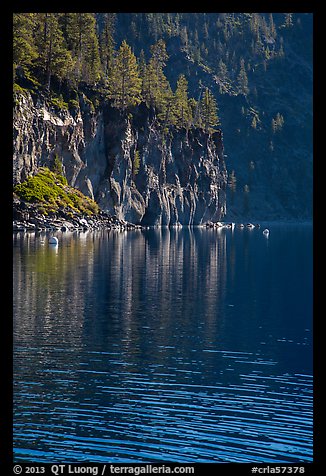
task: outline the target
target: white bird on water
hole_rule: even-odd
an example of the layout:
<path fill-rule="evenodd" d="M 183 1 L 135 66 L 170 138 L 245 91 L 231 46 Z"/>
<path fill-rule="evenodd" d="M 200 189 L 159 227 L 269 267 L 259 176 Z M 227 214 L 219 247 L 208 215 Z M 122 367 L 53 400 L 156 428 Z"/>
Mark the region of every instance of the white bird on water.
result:
<path fill-rule="evenodd" d="M 49 244 L 56 245 L 58 245 L 58 238 L 57 238 L 53 236 L 49 238 Z"/>
<path fill-rule="evenodd" d="M 269 228 L 268 230 L 267 228 L 263 230 L 263 234 L 266 236 L 269 236 L 270 230 L 269 232 Z"/>

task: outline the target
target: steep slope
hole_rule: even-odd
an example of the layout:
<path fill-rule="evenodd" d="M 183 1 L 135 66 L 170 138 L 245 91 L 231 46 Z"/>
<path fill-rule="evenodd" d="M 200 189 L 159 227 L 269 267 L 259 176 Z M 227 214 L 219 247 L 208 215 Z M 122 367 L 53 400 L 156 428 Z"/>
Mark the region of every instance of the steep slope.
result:
<path fill-rule="evenodd" d="M 226 218 L 234 220 L 311 219 L 312 210 L 312 13 L 263 13 L 24 13 L 14 15 L 14 87 L 20 98 L 16 97 L 15 128 L 14 182 L 21 181 L 56 154 L 64 164 L 69 184 L 79 187 L 121 216 L 157 223 L 200 223 L 210 217 L 224 216 L 226 209 L 222 195 L 226 193 L 228 205 Z M 209 97 L 217 100 L 226 153 L 222 152 L 221 135 L 216 126 L 218 122 L 207 111 Z M 134 106 L 143 102 L 156 111 Z M 228 187 L 224 167 L 224 156 L 228 167 Z M 147 214 L 148 209 L 156 209 L 154 215 Z M 201 130 L 215 132 L 210 136 Z"/>
<path fill-rule="evenodd" d="M 14 127 L 14 182 L 18 183 L 37 171 L 40 166 L 49 166 L 55 158 L 62 162 L 64 174 L 70 184 L 97 201 L 102 209 L 130 222 L 151 225 L 185 225 L 200 224 L 210 220 L 219 220 L 225 215 L 226 207 L 225 193 L 227 181 L 227 175 L 224 162 L 222 136 L 220 130 L 210 135 L 198 129 L 183 130 L 171 128 L 168 132 L 163 133 L 156 119 L 155 113 L 142 104 L 133 110 L 133 114 L 125 114 L 103 102 L 96 113 L 83 93 L 79 95 L 79 106 L 70 111 L 65 109 L 56 110 L 39 96 L 32 97 L 28 91 L 15 93 Z"/>
<path fill-rule="evenodd" d="M 184 72 L 189 82 L 190 94 L 197 98 L 205 86 L 210 87 L 217 99 L 224 138 L 224 143 L 229 177 L 233 177 L 227 190 L 228 219 L 308 219 L 312 217 L 312 85 L 313 81 L 312 60 L 312 14 L 276 14 L 163 13 L 159 14 L 141 13 L 118 13 L 116 17 L 116 40 L 118 45 L 123 37 L 133 44 L 137 55 L 143 49 L 148 57 L 150 45 L 160 37 L 166 40 L 169 57 L 165 72 L 174 88 L 179 74 Z M 240 73 L 242 60 L 248 83 L 248 90 L 242 91 Z"/>

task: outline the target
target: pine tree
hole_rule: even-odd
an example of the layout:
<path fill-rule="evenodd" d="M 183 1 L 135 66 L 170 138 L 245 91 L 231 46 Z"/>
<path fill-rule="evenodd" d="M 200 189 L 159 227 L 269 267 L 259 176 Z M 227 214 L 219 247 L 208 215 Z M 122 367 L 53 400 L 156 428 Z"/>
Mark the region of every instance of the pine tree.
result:
<path fill-rule="evenodd" d="M 265 56 L 267 60 L 269 60 L 271 56 L 271 52 L 268 45 L 267 46 L 265 49 Z"/>
<path fill-rule="evenodd" d="M 213 128 L 219 124 L 219 119 L 217 113 L 217 105 L 214 96 L 208 88 L 206 88 L 201 101 L 200 106 L 200 122 L 202 127 L 205 131 L 209 133 L 213 132 Z"/>
<path fill-rule="evenodd" d="M 293 14 L 291 13 L 285 13 L 284 24 L 285 27 L 289 28 L 293 26 Z"/>
<path fill-rule="evenodd" d="M 100 80 L 101 76 L 101 64 L 100 60 L 99 51 L 98 40 L 95 32 L 89 39 L 88 44 L 86 49 L 85 47 L 85 52 L 82 65 L 82 79 L 89 84 L 94 85 Z"/>
<path fill-rule="evenodd" d="M 131 36 L 133 41 L 135 41 L 137 39 L 138 35 L 137 26 L 135 22 L 136 21 L 132 21 L 130 25 Z"/>
<path fill-rule="evenodd" d="M 144 50 L 142 49 L 140 52 L 139 58 L 138 61 L 139 73 L 142 80 L 143 80 L 145 76 L 146 66 L 146 62 Z"/>
<path fill-rule="evenodd" d="M 276 118 L 276 122 L 279 128 L 281 129 L 283 127 L 284 123 L 284 119 L 283 115 L 281 115 L 278 111 Z"/>
<path fill-rule="evenodd" d="M 100 55 L 103 73 L 105 78 L 110 77 L 112 71 L 114 50 L 114 36 L 113 38 L 114 31 L 115 13 L 103 13 L 103 28 L 100 35 L 99 41 L 99 45 Z"/>
<path fill-rule="evenodd" d="M 271 36 L 275 39 L 277 37 L 277 33 L 272 13 L 270 13 L 269 16 L 269 27 Z"/>
<path fill-rule="evenodd" d="M 255 54 L 259 55 L 263 53 L 264 51 L 264 45 L 261 39 L 261 36 L 259 30 L 258 31 L 255 46 Z"/>
<path fill-rule="evenodd" d="M 74 76 L 77 82 L 84 81 L 90 84 L 94 84 L 100 79 L 101 71 L 101 66 L 98 39 L 96 33 L 96 23 L 94 13 L 69 13 L 67 16 L 67 24 L 66 28 L 67 32 L 67 42 L 69 49 L 71 49 L 75 63 Z"/>
<path fill-rule="evenodd" d="M 259 14 L 257 13 L 252 13 L 250 20 L 250 29 L 256 36 L 259 30 Z"/>
<path fill-rule="evenodd" d="M 155 70 L 154 69 L 152 63 L 142 65 L 142 96 L 144 99 L 148 107 L 153 106 L 154 106 L 154 98 L 155 94 L 154 93 L 156 82 Z"/>
<path fill-rule="evenodd" d="M 191 120 L 191 125 L 193 125 L 195 127 L 199 127 L 199 121 L 198 123 L 199 118 L 198 109 L 198 103 L 194 98 L 190 98 L 188 101 L 189 106 L 190 110 Z"/>
<path fill-rule="evenodd" d="M 151 60 L 156 70 L 157 74 L 166 66 L 166 62 L 168 59 L 168 55 L 166 50 L 166 46 L 165 42 L 161 39 L 160 40 L 153 45 L 152 45 L 150 49 L 151 51 Z"/>
<path fill-rule="evenodd" d="M 186 26 L 181 29 L 180 36 L 183 47 L 184 48 L 186 52 L 188 52 L 188 48 L 189 44 L 188 39 L 188 34 Z"/>
<path fill-rule="evenodd" d="M 188 99 L 188 82 L 184 75 L 180 75 L 177 82 L 177 86 L 175 94 L 175 101 L 174 105 L 175 109 L 176 123 L 178 127 L 184 127 L 188 128 L 190 126 L 192 119 L 191 108 Z"/>
<path fill-rule="evenodd" d="M 41 13 L 37 15 L 36 44 L 38 48 L 38 58 L 37 62 L 41 67 L 45 74 L 45 84 L 47 89 L 50 89 L 52 75 L 56 75 L 58 78 L 62 79 L 68 76 L 73 64 L 72 61 L 71 55 L 66 46 L 60 26 L 58 21 L 59 17 L 59 13 Z"/>
<path fill-rule="evenodd" d="M 248 80 L 247 74 L 246 72 L 244 59 L 242 58 L 240 62 L 240 69 L 237 80 L 239 93 L 245 95 L 245 96 L 249 93 Z"/>
<path fill-rule="evenodd" d="M 278 112 L 275 118 L 272 119 L 272 127 L 273 133 L 274 133 L 281 130 L 284 124 L 284 119 L 283 115 Z"/>
<path fill-rule="evenodd" d="M 168 125 L 175 124 L 176 120 L 175 113 L 175 97 L 168 81 L 166 79 L 166 85 L 165 85 L 163 94 L 159 97 L 157 105 L 158 111 L 158 119 L 162 122 L 164 130 Z"/>
<path fill-rule="evenodd" d="M 34 40 L 33 33 L 35 26 L 35 13 L 15 13 L 13 16 L 13 60 L 14 66 L 23 66 L 23 67 L 31 65 L 32 61 L 38 57 L 36 46 Z"/>
<path fill-rule="evenodd" d="M 139 75 L 138 67 L 136 57 L 132 52 L 130 47 L 124 39 L 121 45 L 116 56 L 112 73 L 110 88 L 110 94 L 114 101 L 115 106 L 124 109 L 137 104 L 141 101 L 141 79 Z"/>
<path fill-rule="evenodd" d="M 264 16 L 261 16 L 260 23 L 260 27 L 263 34 L 263 36 L 267 38 L 269 35 L 269 28 L 268 28 L 266 20 Z"/>
<path fill-rule="evenodd" d="M 281 36 L 280 43 L 280 47 L 278 52 L 278 56 L 281 58 L 283 58 L 285 55 L 283 44 L 283 39 Z"/>
<path fill-rule="evenodd" d="M 60 13 L 58 16 L 58 22 L 64 38 L 66 44 L 68 49 L 70 49 L 68 43 L 67 39 L 68 35 L 67 31 L 69 18 L 70 13 Z"/>
<path fill-rule="evenodd" d="M 144 98 L 148 106 L 154 106 L 158 111 L 158 117 L 165 123 L 172 123 L 173 109 L 173 102 L 174 98 L 172 90 L 163 70 L 166 64 L 168 57 L 164 40 L 159 40 L 158 42 L 151 46 L 151 57 L 148 64 L 145 69 L 142 89 Z"/>
<path fill-rule="evenodd" d="M 227 79 L 228 74 L 228 70 L 226 64 L 224 63 L 222 59 L 220 59 L 218 65 L 218 77 L 223 81 Z"/>

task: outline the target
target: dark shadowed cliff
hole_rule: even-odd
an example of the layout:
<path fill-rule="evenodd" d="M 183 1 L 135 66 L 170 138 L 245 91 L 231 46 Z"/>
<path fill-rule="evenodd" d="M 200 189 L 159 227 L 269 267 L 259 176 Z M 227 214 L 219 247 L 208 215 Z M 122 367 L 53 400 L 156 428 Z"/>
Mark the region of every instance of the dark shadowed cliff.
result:
<path fill-rule="evenodd" d="M 136 55 L 143 49 L 148 56 L 149 46 L 157 38 L 165 38 L 169 55 L 166 72 L 171 84 L 175 84 L 179 74 L 184 72 L 189 82 L 189 91 L 196 98 L 200 97 L 202 89 L 208 85 L 218 102 L 229 180 L 227 190 L 227 219 L 233 220 L 268 219 L 312 219 L 313 163 L 313 111 L 312 107 L 313 91 L 313 15 L 308 13 L 120 13 L 116 15 L 116 36 L 118 45 L 123 37 L 135 46 Z"/>

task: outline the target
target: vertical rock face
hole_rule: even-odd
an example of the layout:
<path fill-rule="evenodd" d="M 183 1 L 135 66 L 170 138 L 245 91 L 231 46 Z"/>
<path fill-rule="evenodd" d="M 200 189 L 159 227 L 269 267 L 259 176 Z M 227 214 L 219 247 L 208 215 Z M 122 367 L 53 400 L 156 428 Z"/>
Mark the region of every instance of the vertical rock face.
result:
<path fill-rule="evenodd" d="M 56 112 L 47 107 L 44 101 L 38 100 L 34 103 L 30 94 L 15 94 L 14 127 L 14 150 L 13 173 L 14 183 L 19 183 L 36 172 L 39 166 L 49 165 L 56 154 L 62 162 L 65 174 L 69 183 L 97 201 L 101 207 L 121 219 L 145 225 L 195 225 L 221 219 L 226 211 L 225 196 L 227 177 L 223 154 L 222 134 L 219 130 L 210 136 L 199 129 L 188 130 L 170 130 L 164 135 L 158 126 L 154 112 L 141 105 L 132 115 L 126 116 L 108 105 L 104 105 L 96 114 L 84 96 L 80 95 L 80 107 L 73 112 L 64 111 Z"/>

